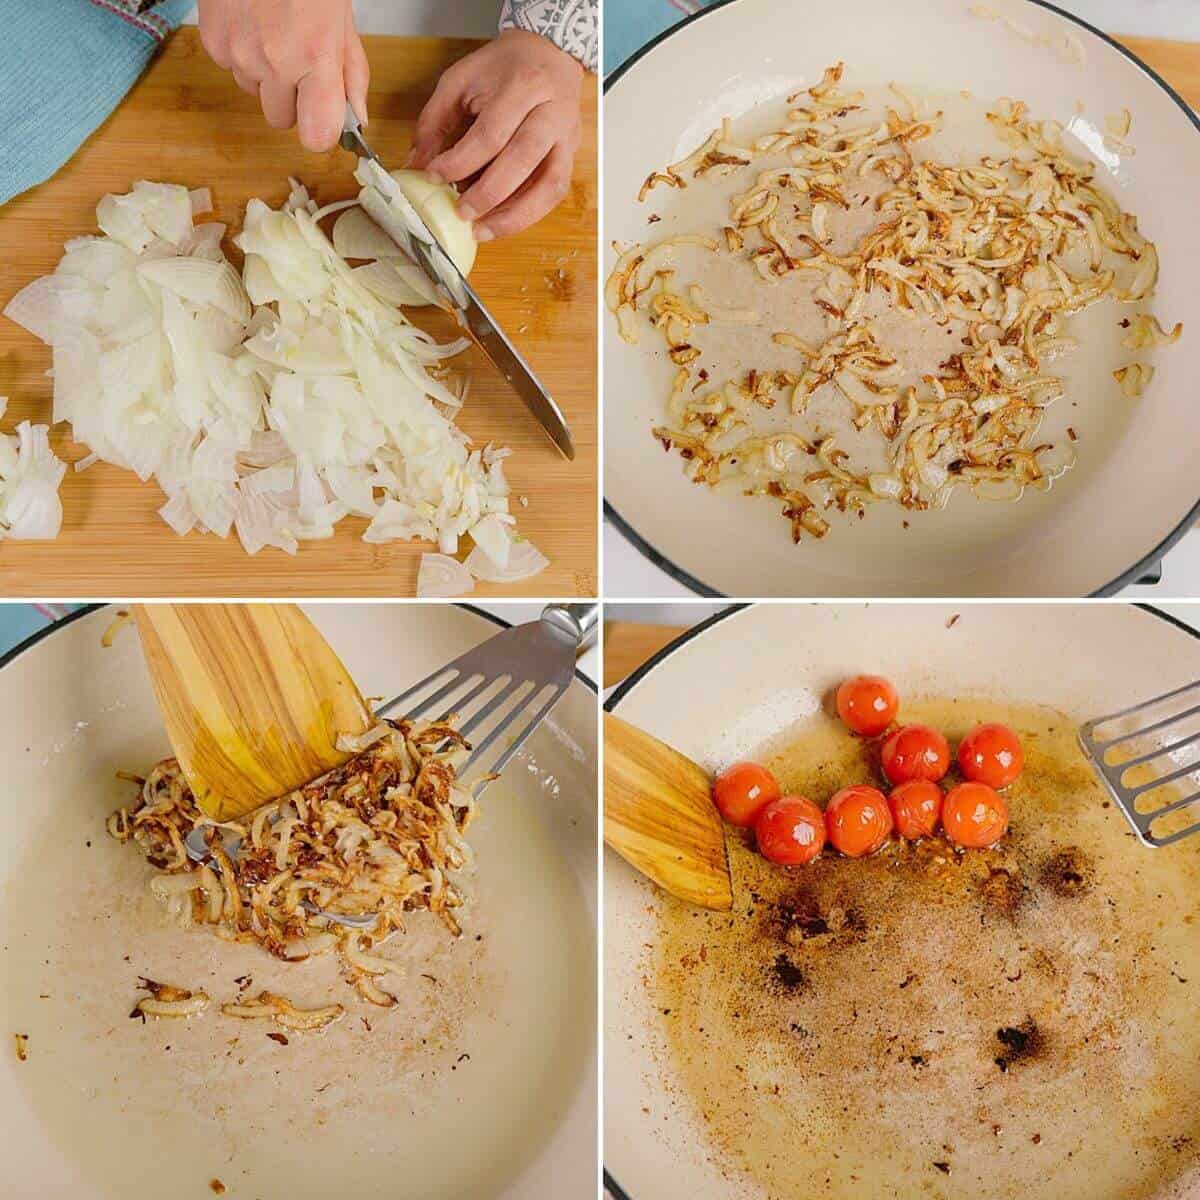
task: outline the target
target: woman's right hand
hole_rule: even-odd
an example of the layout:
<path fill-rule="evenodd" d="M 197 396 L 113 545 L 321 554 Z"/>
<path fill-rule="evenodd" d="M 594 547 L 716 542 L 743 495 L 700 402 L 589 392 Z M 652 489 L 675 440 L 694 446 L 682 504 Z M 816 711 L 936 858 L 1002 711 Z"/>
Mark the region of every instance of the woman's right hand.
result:
<path fill-rule="evenodd" d="M 320 152 L 333 148 L 341 135 L 347 98 L 364 126 L 367 119 L 366 103 L 370 66 L 355 26 L 351 0 L 199 0 L 200 36 L 205 49 L 220 67 L 231 70 L 239 87 L 258 98 L 268 123 L 279 130 L 298 126 L 300 140 L 307 149 Z"/>

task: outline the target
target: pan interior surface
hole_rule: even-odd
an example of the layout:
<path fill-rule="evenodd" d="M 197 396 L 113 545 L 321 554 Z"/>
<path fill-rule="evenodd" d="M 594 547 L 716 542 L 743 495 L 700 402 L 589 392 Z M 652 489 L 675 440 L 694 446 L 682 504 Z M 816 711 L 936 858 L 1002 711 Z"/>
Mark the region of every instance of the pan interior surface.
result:
<path fill-rule="evenodd" d="M 1009 792 L 1013 827 L 998 848 L 956 854 L 941 840 L 892 847 L 865 861 L 826 855 L 807 868 L 784 870 L 763 860 L 747 835 L 728 830 L 736 902 L 732 914 L 707 914 L 663 895 L 608 856 L 606 929 L 621 931 L 606 946 L 607 1166 L 630 1197 L 706 1195 L 742 1200 L 908 1195 L 1126 1200 L 1200 1196 L 1200 1031 L 1194 1016 L 1200 993 L 1200 847 L 1186 842 L 1162 853 L 1139 846 L 1075 745 L 1082 696 L 1152 691 L 1173 642 L 1179 677 L 1200 665 L 1196 640 L 1138 610 L 1091 614 L 1026 606 L 955 613 L 923 608 L 891 623 L 877 608 L 749 610 L 714 626 L 664 659 L 623 697 L 616 711 L 714 768 L 745 756 L 770 764 L 783 786 L 824 804 L 840 786 L 878 780 L 877 744 L 849 737 L 827 708 L 831 688 L 854 670 L 880 670 L 901 688 L 901 720 L 935 723 L 954 743 L 978 721 L 1005 720 L 1022 734 L 1027 770 Z M 1070 617 L 1085 622 L 1077 637 L 1123 636 L 1142 650 L 1114 654 L 1107 683 L 1075 659 Z M 681 698 L 700 688 L 700 676 L 723 679 L 700 703 Z M 1035 657 L 1057 644 L 1057 680 Z"/>
<path fill-rule="evenodd" d="M 470 837 L 477 867 L 463 878 L 468 901 L 460 940 L 428 913 L 419 913 L 380 952 L 399 966 L 386 980 L 399 999 L 392 1011 L 365 1004 L 345 981 L 332 954 L 294 964 L 175 925 L 147 887 L 153 872 L 135 847 L 111 840 L 103 828 L 109 811 L 131 800 L 133 785 L 113 779 L 116 770 L 145 770 L 167 751 L 133 631 L 103 650 L 99 639 L 112 614 L 99 613 L 51 636 L 0 671 L 0 709 L 6 713 L 4 752 L 11 771 L 6 844 L 0 859 L 0 1029 L 28 1036 L 25 1062 L 9 1053 L 0 1067 L 0 1102 L 13 1169 L 5 1194 L 89 1200 L 169 1189 L 179 1197 L 212 1197 L 217 1180 L 229 1193 L 275 1198 L 343 1191 L 366 1197 L 391 1195 L 399 1177 L 421 1196 L 448 1197 L 467 1194 L 517 1200 L 542 1194 L 550 1179 L 569 1177 L 579 1189 L 594 1186 L 593 921 L 594 843 L 580 831 L 594 827 L 593 696 L 578 683 L 555 716 L 560 728 L 539 730 L 508 776 L 488 790 Z M 320 605 L 309 613 L 368 694 L 388 694 L 495 631 L 493 624 L 462 610 Z M 306 1033 L 224 1016 L 219 1006 L 267 988 L 303 1008 L 342 1003 L 347 1015 L 320 1033 Z M 188 1020 L 130 1020 L 142 977 L 210 994 L 209 1011 Z"/>
<path fill-rule="evenodd" d="M 1132 60 L 1085 28 L 1026 0 L 1004 0 L 986 7 L 953 0 L 919 0 L 902 13 L 881 0 L 850 0 L 811 23 L 801 10 L 762 0 L 739 0 L 681 28 L 621 75 L 606 97 L 606 119 L 614 129 L 642 125 L 648 107 L 657 115 L 641 139 L 614 139 L 606 161 L 606 242 L 647 244 L 681 231 L 719 233 L 720 223 L 697 221 L 710 180 L 682 191 L 660 188 L 636 203 L 643 180 L 693 149 L 727 116 L 737 129 L 761 131 L 759 112 L 775 112 L 782 96 L 818 82 L 826 65 L 845 60 L 847 89 L 895 81 L 951 110 L 965 90 L 982 106 L 1006 96 L 1025 100 L 1034 114 L 1062 122 L 1070 152 L 1097 165 L 1098 177 L 1161 250 L 1162 274 L 1152 306 L 1167 327 L 1184 322 L 1184 341 L 1155 356 L 1156 378 L 1141 401 L 1127 402 L 1111 376 L 1120 355 L 1122 306 L 1105 303 L 1074 318 L 1082 347 L 1055 365 L 1069 391 L 1046 411 L 1046 441 L 1074 434 L 1077 464 L 1045 494 L 1028 491 L 1018 504 L 979 501 L 960 488 L 945 511 L 911 512 L 890 504 L 870 504 L 862 521 L 832 513 L 830 534 L 795 545 L 777 502 L 691 483 L 649 430 L 662 422 L 676 368 L 653 330 L 635 347 L 622 342 L 610 314 L 606 321 L 606 500 L 642 546 L 692 582 L 728 595 L 1083 595 L 1106 588 L 1179 529 L 1198 500 L 1176 438 L 1200 440 L 1200 414 L 1188 400 L 1200 310 L 1182 265 L 1200 252 L 1200 229 L 1174 180 L 1200 172 L 1200 137 L 1190 115 Z M 1129 109 L 1135 154 L 1115 155 L 1105 148 L 1106 118 Z M 744 330 L 732 329 L 722 361 L 735 361 Z M 723 195 L 749 185 L 744 171 L 714 189 Z M 970 158 L 997 150 L 978 137 Z M 749 353 L 738 375 L 765 364 Z"/>

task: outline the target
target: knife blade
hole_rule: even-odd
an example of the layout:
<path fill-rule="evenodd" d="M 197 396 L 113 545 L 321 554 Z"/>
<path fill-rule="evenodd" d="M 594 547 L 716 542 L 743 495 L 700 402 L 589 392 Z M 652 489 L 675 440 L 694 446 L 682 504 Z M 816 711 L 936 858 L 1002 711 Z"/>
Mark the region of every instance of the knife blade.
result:
<path fill-rule="evenodd" d="M 386 214 L 364 199 L 364 208 L 420 267 L 433 287 L 442 307 L 453 314 L 461 327 L 468 333 L 539 422 L 560 452 L 569 460 L 575 460 L 575 450 L 570 430 L 562 411 L 540 382 L 478 296 L 411 206 L 407 205 L 407 228 L 397 231 L 395 218 L 385 221 Z M 399 189 L 379 158 L 363 138 L 359 121 L 351 106 L 347 104 L 341 143 L 343 148 L 377 164 L 395 192 L 383 198 L 387 201 L 400 194 Z"/>

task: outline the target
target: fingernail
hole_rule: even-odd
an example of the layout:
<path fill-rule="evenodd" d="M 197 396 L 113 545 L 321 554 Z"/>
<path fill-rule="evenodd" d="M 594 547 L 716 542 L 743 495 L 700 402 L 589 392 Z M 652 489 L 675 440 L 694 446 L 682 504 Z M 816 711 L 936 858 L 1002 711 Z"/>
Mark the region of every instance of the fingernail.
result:
<path fill-rule="evenodd" d="M 403 165 L 406 167 L 411 167 L 414 163 L 416 159 L 417 153 L 415 148 L 411 148 L 406 157 Z"/>
<path fill-rule="evenodd" d="M 485 225 L 475 226 L 474 232 L 474 236 L 477 243 L 485 243 L 493 240 L 495 235 L 489 227 Z"/>
<path fill-rule="evenodd" d="M 467 221 L 474 221 L 478 215 L 476 209 L 470 203 L 460 202 L 457 210 L 460 217 Z"/>

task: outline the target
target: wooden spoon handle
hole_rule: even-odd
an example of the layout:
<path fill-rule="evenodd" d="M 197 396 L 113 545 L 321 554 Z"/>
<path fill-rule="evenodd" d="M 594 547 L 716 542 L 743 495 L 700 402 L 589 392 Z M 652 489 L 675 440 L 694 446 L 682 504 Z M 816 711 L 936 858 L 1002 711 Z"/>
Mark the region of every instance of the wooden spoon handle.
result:
<path fill-rule="evenodd" d="M 293 605 L 155 604 L 134 607 L 134 614 L 169 738 L 201 809 L 216 820 L 232 820 L 344 763 L 351 755 L 335 747 L 339 734 L 360 734 L 371 725 L 371 713 L 339 659 L 301 611 Z"/>
<path fill-rule="evenodd" d="M 732 889 L 722 822 L 711 798 L 710 775 L 684 755 L 606 711 L 604 721 L 604 840 L 634 867 L 679 898 L 706 908 L 727 911 L 732 907 Z"/>

